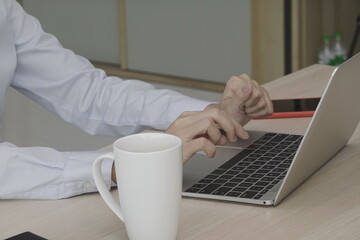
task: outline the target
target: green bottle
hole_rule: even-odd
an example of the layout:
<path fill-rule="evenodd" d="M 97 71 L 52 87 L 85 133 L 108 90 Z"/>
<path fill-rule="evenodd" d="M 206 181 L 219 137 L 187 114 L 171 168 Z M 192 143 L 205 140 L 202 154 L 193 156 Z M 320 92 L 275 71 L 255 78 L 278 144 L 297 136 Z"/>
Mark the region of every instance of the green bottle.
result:
<path fill-rule="evenodd" d="M 343 37 L 341 33 L 338 32 L 334 34 L 334 43 L 332 49 L 334 56 L 332 63 L 334 63 L 331 65 L 337 66 L 343 63 L 347 58 L 347 51 L 345 46 L 343 42 Z"/>

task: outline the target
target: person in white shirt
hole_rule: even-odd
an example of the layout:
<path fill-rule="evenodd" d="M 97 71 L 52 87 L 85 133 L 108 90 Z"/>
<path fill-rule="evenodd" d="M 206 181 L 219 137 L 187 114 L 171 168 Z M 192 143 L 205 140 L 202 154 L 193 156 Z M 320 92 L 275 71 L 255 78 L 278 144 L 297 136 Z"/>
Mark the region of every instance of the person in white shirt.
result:
<path fill-rule="evenodd" d="M 0 119 L 3 113 L 6 93 L 9 86 L 13 87 L 48 110 L 92 135 L 100 134 L 120 137 L 147 129 L 158 129 L 179 136 L 184 142 L 184 162 L 198 151 L 202 150 L 211 157 L 215 152 L 215 144 L 223 144 L 229 141 L 235 141 L 239 138 L 247 138 L 249 134 L 241 127 L 254 117 L 269 115 L 273 111 L 271 102 L 266 91 L 246 75 L 236 76 L 229 79 L 220 103 L 212 103 L 191 98 L 173 91 L 155 89 L 152 85 L 136 80 L 125 80 L 115 77 L 107 76 L 102 70 L 94 68 L 88 60 L 63 47 L 54 36 L 43 32 L 40 23 L 33 17 L 27 14 L 15 0 L 0 0 Z M 54 149 L 43 147 L 18 147 L 11 143 L 0 143 L 0 199 L 56 199 L 65 198 L 89 192 L 97 191 L 91 172 L 92 163 L 102 152 L 59 152 Z M 111 178 L 115 180 L 111 160 L 103 163 L 103 173 L 109 187 L 111 186 Z M 220 129 L 225 131 L 226 137 L 221 134 Z"/>

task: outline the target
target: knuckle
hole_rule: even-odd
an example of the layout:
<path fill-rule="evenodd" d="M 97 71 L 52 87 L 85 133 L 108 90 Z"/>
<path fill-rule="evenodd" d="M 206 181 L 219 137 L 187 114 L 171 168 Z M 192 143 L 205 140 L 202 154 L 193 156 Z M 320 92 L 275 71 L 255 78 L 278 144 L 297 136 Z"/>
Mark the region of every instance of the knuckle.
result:
<path fill-rule="evenodd" d="M 202 149 L 205 148 L 206 144 L 207 146 L 208 140 L 206 138 L 202 137 L 201 136 L 198 140 L 199 145 Z"/>
<path fill-rule="evenodd" d="M 207 127 L 205 128 L 209 128 L 213 123 L 213 122 L 212 118 L 208 117 L 206 118 L 205 118 L 203 122 L 205 123 L 203 124 Z"/>
<path fill-rule="evenodd" d="M 216 117 L 221 116 L 221 112 L 223 112 L 223 110 L 221 110 L 218 108 L 213 108 L 215 109 L 211 109 L 211 116 Z"/>
<path fill-rule="evenodd" d="M 260 99 L 262 96 L 261 92 L 259 91 L 254 91 L 253 93 L 253 97 L 256 99 Z"/>
<path fill-rule="evenodd" d="M 239 77 L 245 79 L 249 79 L 249 76 L 248 75 L 243 73 L 244 74 L 240 74 Z"/>

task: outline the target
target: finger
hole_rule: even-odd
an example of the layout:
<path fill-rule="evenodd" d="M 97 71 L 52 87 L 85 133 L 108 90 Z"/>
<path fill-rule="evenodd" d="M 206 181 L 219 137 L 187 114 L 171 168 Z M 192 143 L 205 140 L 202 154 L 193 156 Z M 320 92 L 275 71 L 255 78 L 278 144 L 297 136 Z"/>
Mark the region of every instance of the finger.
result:
<path fill-rule="evenodd" d="M 223 111 L 219 109 L 212 109 L 211 113 L 210 113 L 212 118 L 213 118 L 219 127 L 219 128 L 223 130 L 226 134 L 227 139 L 232 142 L 236 142 L 237 140 L 237 136 L 238 136 L 243 139 L 247 139 L 249 136 L 241 124 L 231 118 Z"/>
<path fill-rule="evenodd" d="M 238 76 L 234 76 L 229 79 L 226 85 L 223 96 L 222 101 L 230 100 L 235 101 L 239 104 L 245 102 L 251 94 L 252 90 L 252 86 L 251 82 L 246 74 L 245 74 Z"/>
<path fill-rule="evenodd" d="M 225 142 L 227 142 L 226 137 L 222 135 L 219 127 L 214 120 L 210 117 L 208 118 L 200 119 L 200 120 L 190 125 L 188 130 L 188 137 L 189 139 L 193 139 L 199 136 L 199 135 L 203 136 L 207 138 L 214 144 L 223 144 L 225 138 Z"/>
<path fill-rule="evenodd" d="M 259 101 L 263 98 L 263 92 L 261 90 L 261 86 L 260 88 L 256 81 L 252 81 L 253 85 L 253 88 L 251 96 L 249 97 L 245 103 L 245 108 L 249 108 L 257 105 Z"/>
<path fill-rule="evenodd" d="M 220 129 L 223 129 L 229 141 L 237 141 L 237 135 L 236 128 L 243 128 L 240 124 L 233 121 L 231 119 L 225 112 L 217 108 L 211 108 L 213 109 L 208 109 L 179 120 L 174 124 L 178 124 L 177 129 L 185 128 L 186 127 L 188 128 L 186 132 L 184 132 L 186 138 L 190 138 L 196 135 L 203 134 L 207 134 L 207 130 L 211 131 L 209 134 L 214 138 L 213 141 L 220 135 Z M 213 124 L 216 124 L 218 130 L 215 129 Z"/>
<path fill-rule="evenodd" d="M 264 90 L 264 94 L 266 101 L 266 102 L 268 106 L 268 112 L 270 116 L 272 114 L 274 110 L 273 108 L 273 104 L 269 95 L 266 89 L 262 89 Z"/>
<path fill-rule="evenodd" d="M 257 104 L 251 107 L 246 107 L 244 110 L 247 115 L 255 114 L 260 112 L 263 113 L 267 113 L 268 111 L 268 106 L 265 100 L 263 99 L 261 99 Z"/>
<path fill-rule="evenodd" d="M 263 96 L 257 103 L 257 104 L 251 107 L 246 107 L 245 110 L 246 114 L 252 117 L 264 116 L 272 114 L 273 110 L 272 102 L 271 101 L 269 96 L 267 92 L 264 88 L 261 88 L 262 96 Z"/>
<path fill-rule="evenodd" d="M 210 140 L 213 144 L 221 144 L 221 145 L 227 142 L 227 138 L 223 135 L 221 133 L 219 126 L 213 122 L 212 122 L 208 128 L 207 131 L 207 135 Z"/>
<path fill-rule="evenodd" d="M 253 80 L 248 76 L 250 75 L 244 74 L 240 74 L 238 77 L 248 82 L 251 82 Z"/>
<path fill-rule="evenodd" d="M 243 126 L 234 120 L 233 119 L 234 123 L 235 127 L 236 125 L 236 132 L 237 136 L 238 136 L 242 139 L 248 139 L 250 137 L 248 133 Z"/>
<path fill-rule="evenodd" d="M 216 146 L 207 139 L 202 137 L 183 143 L 183 163 L 184 163 L 193 156 L 196 152 L 200 151 L 204 151 L 208 157 L 212 158 L 213 157 L 214 157 L 216 150 Z"/>

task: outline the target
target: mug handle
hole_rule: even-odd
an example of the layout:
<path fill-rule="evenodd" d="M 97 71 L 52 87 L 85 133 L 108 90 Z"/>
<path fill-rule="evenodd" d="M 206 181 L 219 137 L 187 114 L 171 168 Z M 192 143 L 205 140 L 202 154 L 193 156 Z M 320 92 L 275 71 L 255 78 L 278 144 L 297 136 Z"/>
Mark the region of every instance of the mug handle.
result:
<path fill-rule="evenodd" d="M 102 161 L 106 159 L 110 159 L 114 160 L 114 154 L 111 152 L 103 155 L 99 157 L 94 161 L 92 171 L 94 180 L 100 194 L 106 203 L 115 214 L 124 222 L 124 219 L 123 214 L 121 210 L 120 204 L 116 202 L 116 201 L 110 193 L 104 181 L 101 170 Z"/>

